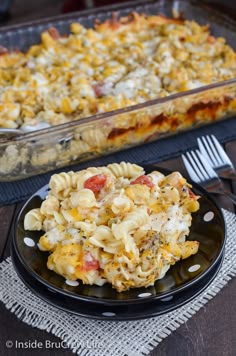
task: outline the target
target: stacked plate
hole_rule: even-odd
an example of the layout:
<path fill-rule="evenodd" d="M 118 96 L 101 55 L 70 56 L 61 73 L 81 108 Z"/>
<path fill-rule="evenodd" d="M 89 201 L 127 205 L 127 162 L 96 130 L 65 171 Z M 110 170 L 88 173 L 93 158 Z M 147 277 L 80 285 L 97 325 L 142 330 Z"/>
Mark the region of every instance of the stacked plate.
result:
<path fill-rule="evenodd" d="M 48 186 L 44 186 L 31 197 L 22 208 L 15 223 L 14 234 L 11 247 L 12 258 L 16 271 L 21 279 L 33 293 L 50 304 L 67 311 L 88 318 L 112 320 L 131 320 L 154 317 L 178 308 L 191 300 L 204 290 L 215 277 L 220 268 L 223 259 L 225 243 L 225 228 L 224 219 L 221 211 L 208 193 L 196 184 L 192 183 L 195 194 L 201 195 L 199 211 L 193 214 L 193 218 L 189 240 L 196 240 L 200 242 L 199 250 L 197 254 L 179 262 L 172 266 L 163 279 L 156 281 L 154 286 L 146 288 L 136 288 L 118 294 L 108 283 L 101 287 L 97 286 L 84 285 L 79 281 L 69 281 L 47 268 L 46 264 L 48 256 L 48 252 L 43 252 L 38 249 L 37 244 L 42 232 L 25 231 L 23 222 L 25 214 L 31 209 L 39 207 L 46 196 L 48 191 Z M 161 171 L 165 174 L 170 173 L 153 165 L 144 167 L 146 172 L 157 170 Z"/>

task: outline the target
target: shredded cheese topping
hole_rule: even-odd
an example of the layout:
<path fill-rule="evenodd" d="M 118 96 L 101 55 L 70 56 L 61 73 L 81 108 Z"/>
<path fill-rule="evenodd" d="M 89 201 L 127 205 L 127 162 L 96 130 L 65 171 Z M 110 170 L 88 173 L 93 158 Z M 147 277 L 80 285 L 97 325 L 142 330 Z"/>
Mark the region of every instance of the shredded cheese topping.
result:
<path fill-rule="evenodd" d="M 154 284 L 157 279 L 163 278 L 168 269 L 178 261 L 198 252 L 198 241 L 186 241 L 190 228 L 192 219 L 191 214 L 199 209 L 198 196 L 195 196 L 185 178 L 178 171 L 166 176 L 156 171 L 146 175 L 141 166 L 129 163 L 111 164 L 106 167 L 92 167 L 82 171 L 56 174 L 51 177 L 49 185 L 50 189 L 48 195 L 39 208 L 30 210 L 26 215 L 24 221 L 25 230 L 41 230 L 45 232 L 39 239 L 38 246 L 41 250 L 50 252 L 47 264 L 48 268 L 70 280 L 82 280 L 84 284 L 91 284 L 102 285 L 108 281 L 119 292 L 136 287 L 147 287 Z"/>
<path fill-rule="evenodd" d="M 168 18 L 161 16 L 141 15 L 134 13 L 129 16 L 118 21 L 116 17 L 103 23 L 96 23 L 94 29 L 84 27 L 78 23 L 71 23 L 71 33 L 67 36 L 61 36 L 54 27 L 41 34 L 41 43 L 33 46 L 25 53 L 19 51 L 9 52 L 1 47 L 0 66 L 0 127 L 13 128 L 21 127 L 27 131 L 35 130 L 104 112 L 110 111 L 172 94 L 197 88 L 212 83 L 229 79 L 236 76 L 236 54 L 232 48 L 225 43 L 225 39 L 221 37 L 215 38 L 210 34 L 208 25 L 202 26 L 195 22 Z"/>

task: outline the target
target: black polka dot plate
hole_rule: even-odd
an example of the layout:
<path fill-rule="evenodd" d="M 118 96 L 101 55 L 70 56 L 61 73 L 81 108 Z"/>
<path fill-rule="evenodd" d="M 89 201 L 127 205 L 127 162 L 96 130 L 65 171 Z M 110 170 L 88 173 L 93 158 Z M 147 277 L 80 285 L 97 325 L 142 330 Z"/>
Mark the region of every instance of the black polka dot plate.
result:
<path fill-rule="evenodd" d="M 25 285 L 37 296 L 46 302 L 61 310 L 74 314 L 78 316 L 93 319 L 97 319 L 115 321 L 127 321 L 151 318 L 161 315 L 174 310 L 184 305 L 192 300 L 205 290 L 214 279 L 219 271 L 223 260 L 223 254 L 208 274 L 198 281 L 193 286 L 174 295 L 170 295 L 144 304 L 120 305 L 111 305 L 93 304 L 78 300 L 74 300 L 72 304 L 70 297 L 61 294 L 48 288 L 37 280 L 32 281 L 32 278 L 29 272 L 23 266 L 15 253 L 13 247 L 12 252 L 12 260 L 17 273 Z"/>
<path fill-rule="evenodd" d="M 154 286 L 146 288 L 134 288 L 125 292 L 119 293 L 108 284 L 101 287 L 97 286 L 84 285 L 79 281 L 67 281 L 63 277 L 48 269 L 46 265 L 48 253 L 40 251 L 37 246 L 38 241 L 43 232 L 25 231 L 23 223 L 25 215 L 30 209 L 40 207 L 42 200 L 46 197 L 48 190 L 48 186 L 44 186 L 33 195 L 25 204 L 21 210 L 15 223 L 13 241 L 13 248 L 20 262 L 27 272 L 31 275 L 32 283 L 39 282 L 41 286 L 47 288 L 48 292 L 56 293 L 62 297 L 68 297 L 75 302 L 76 300 L 98 305 L 128 305 L 149 303 L 158 300 L 171 297 L 186 291 L 205 278 L 218 263 L 222 256 L 224 250 L 225 240 L 225 228 L 224 219 L 221 211 L 211 196 L 198 185 L 192 183 L 194 192 L 201 196 L 200 201 L 200 207 L 199 211 L 193 214 L 191 229 L 188 238 L 190 240 L 196 240 L 200 243 L 198 253 L 184 260 L 180 261 L 170 268 L 164 278 L 155 282 Z M 150 172 L 154 170 L 158 170 L 168 175 L 170 172 L 154 165 L 144 166 L 146 172 Z"/>

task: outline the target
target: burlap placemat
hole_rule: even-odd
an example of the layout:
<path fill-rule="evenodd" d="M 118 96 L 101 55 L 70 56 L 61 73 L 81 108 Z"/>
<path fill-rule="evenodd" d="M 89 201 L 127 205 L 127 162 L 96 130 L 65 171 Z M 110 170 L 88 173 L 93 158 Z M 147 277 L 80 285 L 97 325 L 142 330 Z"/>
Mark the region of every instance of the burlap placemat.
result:
<path fill-rule="evenodd" d="M 119 322 L 85 319 L 60 310 L 46 303 L 34 295 L 21 281 L 18 277 L 15 271 L 10 258 L 0 264 L 0 282 L 1 288 L 0 295 L 0 299 L 10 311 L 14 313 L 17 317 L 33 327 L 45 330 L 61 338 L 63 348 L 69 347 L 74 352 L 80 355 L 93 356 L 137 356 L 146 355 L 166 337 L 173 332 L 188 319 L 197 312 L 225 286 L 232 277 L 236 275 L 236 245 L 235 241 L 236 225 L 236 216 L 228 211 L 223 210 L 227 228 L 227 238 L 225 255 L 223 263 L 218 274 L 211 284 L 199 295 L 192 301 L 181 307 L 169 313 L 150 319 L 124 322 L 123 320 Z"/>

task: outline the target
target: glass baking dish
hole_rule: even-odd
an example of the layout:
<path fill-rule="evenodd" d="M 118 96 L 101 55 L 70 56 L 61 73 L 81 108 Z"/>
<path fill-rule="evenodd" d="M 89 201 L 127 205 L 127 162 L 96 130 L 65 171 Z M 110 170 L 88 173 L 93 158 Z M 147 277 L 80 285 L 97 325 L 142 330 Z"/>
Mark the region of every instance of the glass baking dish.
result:
<path fill-rule="evenodd" d="M 236 78 L 161 98 L 114 111 L 100 114 L 71 122 L 32 132 L 22 134 L 12 137 L 0 136 L 0 181 L 12 181 L 43 173 L 117 151 L 172 135 L 184 130 L 208 124 L 217 120 L 228 118 L 236 114 Z M 91 27 L 96 19 L 103 21 L 111 17 L 114 10 L 119 11 L 119 15 L 124 16 L 135 10 L 139 13 L 161 13 L 171 18 L 173 9 L 187 18 L 196 20 L 199 24 L 210 24 L 212 35 L 225 37 L 227 42 L 235 49 L 236 23 L 230 18 L 196 2 L 170 0 L 158 2 L 130 2 L 122 5 L 88 11 L 61 16 L 18 26 L 13 26 L 0 30 L 0 44 L 9 49 L 16 49 L 25 50 L 32 45 L 39 42 L 41 32 L 50 27 L 56 27 L 61 34 L 69 33 L 69 26 L 71 22 L 77 21 L 87 27 Z"/>

